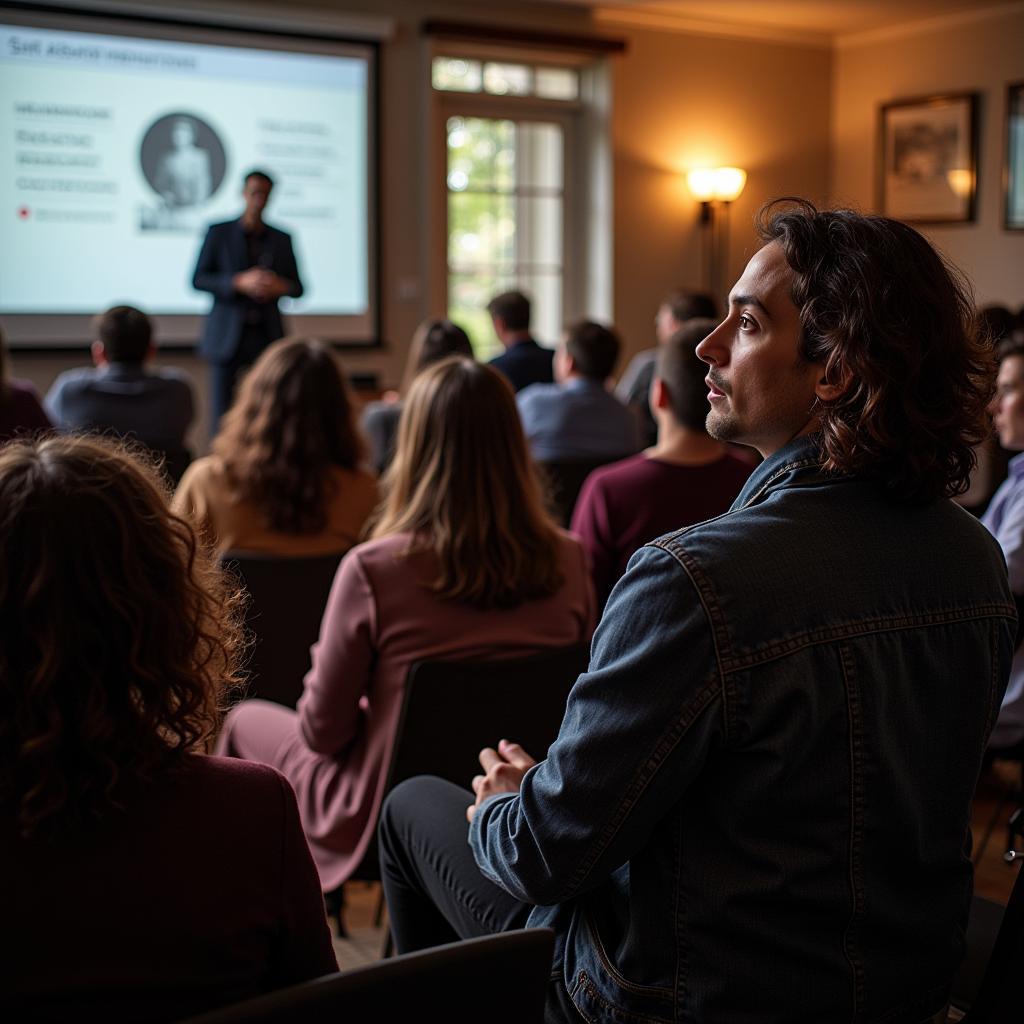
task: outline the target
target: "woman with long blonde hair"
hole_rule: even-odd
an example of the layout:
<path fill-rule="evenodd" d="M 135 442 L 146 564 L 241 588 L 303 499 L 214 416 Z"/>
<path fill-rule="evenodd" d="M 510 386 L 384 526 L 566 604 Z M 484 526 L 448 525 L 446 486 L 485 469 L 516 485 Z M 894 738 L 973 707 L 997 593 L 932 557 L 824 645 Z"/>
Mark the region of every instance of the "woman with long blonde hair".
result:
<path fill-rule="evenodd" d="M 396 456 L 384 480 L 385 498 L 369 540 L 348 552 L 338 570 L 297 712 L 259 701 L 248 701 L 231 712 L 221 739 L 222 751 L 275 765 L 289 778 L 298 796 L 303 822 L 326 892 L 338 887 L 359 863 L 372 837 L 408 667 L 417 660 L 471 660 L 525 655 L 587 641 L 594 625 L 594 598 L 581 545 L 549 519 L 520 424 L 511 387 L 497 371 L 462 357 L 451 357 L 424 370 L 412 384 L 400 422 Z"/>

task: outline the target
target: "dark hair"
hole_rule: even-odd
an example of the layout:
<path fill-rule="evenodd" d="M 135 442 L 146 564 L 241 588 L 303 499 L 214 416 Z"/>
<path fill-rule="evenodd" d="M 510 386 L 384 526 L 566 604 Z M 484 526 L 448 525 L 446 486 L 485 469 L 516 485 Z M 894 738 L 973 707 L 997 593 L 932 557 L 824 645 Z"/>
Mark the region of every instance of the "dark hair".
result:
<path fill-rule="evenodd" d="M 592 321 L 580 320 L 570 325 L 566 330 L 565 348 L 568 354 L 573 360 L 579 373 L 588 378 L 603 382 L 611 375 L 618 359 L 621 346 L 618 337 L 611 329 Z"/>
<path fill-rule="evenodd" d="M 151 320 L 146 314 L 134 307 L 120 304 L 109 309 L 95 318 L 94 327 L 98 339 L 103 345 L 105 355 L 108 361 L 119 363 L 142 363 L 152 342 L 153 333 Z"/>
<path fill-rule="evenodd" d="M 271 189 L 275 183 L 271 175 L 265 170 L 258 168 L 253 168 L 246 173 L 243 180 L 246 185 L 252 178 L 258 178 L 266 182 Z"/>
<path fill-rule="evenodd" d="M 1003 338 L 998 344 L 996 348 L 996 358 L 999 363 L 1012 356 L 1020 356 L 1024 357 L 1024 333 L 1019 332 Z"/>
<path fill-rule="evenodd" d="M 657 352 L 654 377 L 662 382 L 669 395 L 671 412 L 680 425 L 706 433 L 705 423 L 709 411 L 708 390 L 705 380 L 708 365 L 696 356 L 696 346 L 718 326 L 715 319 L 695 318 L 673 333 Z"/>
<path fill-rule="evenodd" d="M 270 529 L 289 534 L 317 533 L 325 527 L 328 517 L 327 508 L 335 483 L 330 473 L 331 467 L 355 468 L 362 454 L 343 371 L 329 348 L 317 340 L 297 337 L 282 339 L 266 349 L 244 379 L 235 402 L 226 415 L 212 446 L 223 462 L 233 493 L 259 506 Z"/>
<path fill-rule="evenodd" d="M 977 317 L 979 330 L 995 348 L 1013 335 L 1018 326 L 1018 317 L 1005 307 L 996 305 L 991 305 L 978 310 Z"/>
<path fill-rule="evenodd" d="M 473 358 L 474 354 L 469 337 L 463 329 L 451 321 L 446 320 L 429 320 L 421 323 L 413 337 L 408 356 L 402 389 L 403 393 L 407 392 L 414 377 L 428 366 L 452 355 L 461 355 Z"/>
<path fill-rule="evenodd" d="M 544 507 L 541 485 L 527 446 L 511 386 L 500 372 L 464 357 L 454 355 L 428 367 L 415 378 L 402 410 L 395 456 L 383 479 L 385 495 L 372 531 L 373 538 L 406 532 L 414 537 L 409 552 L 432 551 L 439 571 L 431 586 L 438 597 L 482 608 L 509 607 L 555 593 L 564 582 L 559 563 L 559 531 Z"/>
<path fill-rule="evenodd" d="M 899 497 L 922 500 L 965 492 L 975 461 L 973 448 L 991 433 L 986 408 L 993 390 L 992 350 L 978 338 L 970 286 L 958 270 L 946 262 L 918 232 L 900 221 L 843 210 L 819 211 L 805 200 L 781 199 L 763 206 L 756 223 L 763 242 L 779 242 L 794 276 L 791 296 L 801 315 L 801 358 L 822 364 L 827 383 L 847 386 L 836 399 L 819 403 L 824 468 L 828 471 L 874 476 Z"/>
<path fill-rule="evenodd" d="M 705 318 L 713 320 L 717 323 L 720 318 L 716 301 L 710 294 L 682 288 L 675 288 L 666 296 L 661 305 L 667 307 L 675 320 L 681 323 L 696 318 Z"/>
<path fill-rule="evenodd" d="M 112 442 L 93 437 L 58 436 L 36 441 L 13 441 L 0 451 L 0 550 L 6 552 L 0 587 L 0 808 L 23 836 L 60 831 L 103 817 L 144 784 L 180 765 L 188 752 L 205 749 L 217 729 L 226 689 L 237 684 L 241 637 L 238 614 L 239 597 L 199 548 L 190 525 L 168 510 L 167 495 L 155 470 Z"/>
<path fill-rule="evenodd" d="M 7 352 L 5 336 L 2 327 L 0 327 L 0 408 L 4 405 L 9 397 L 9 390 L 7 382 Z"/>
<path fill-rule="evenodd" d="M 530 325 L 531 307 L 530 301 L 521 291 L 507 291 L 493 297 L 487 305 L 487 310 L 492 318 L 500 318 L 504 323 L 507 329 L 517 331 L 528 330 Z"/>

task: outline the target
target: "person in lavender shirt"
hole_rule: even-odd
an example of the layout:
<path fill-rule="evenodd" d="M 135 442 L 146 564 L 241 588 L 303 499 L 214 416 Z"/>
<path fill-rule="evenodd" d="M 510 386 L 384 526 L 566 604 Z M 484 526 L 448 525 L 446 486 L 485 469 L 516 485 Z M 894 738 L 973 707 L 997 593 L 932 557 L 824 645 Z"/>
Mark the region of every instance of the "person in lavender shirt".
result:
<path fill-rule="evenodd" d="M 1024 594 L 1024 339 L 1017 335 L 1004 342 L 999 348 L 999 367 L 996 395 L 991 406 L 1000 443 L 1006 449 L 1019 452 L 1009 463 L 1008 477 L 996 493 L 981 520 L 1000 544 L 1007 564 L 1011 591 L 1020 599 Z M 1024 647 L 1018 647 L 1014 657 L 1010 679 L 990 741 L 990 748 L 999 750 L 1024 741 Z"/>

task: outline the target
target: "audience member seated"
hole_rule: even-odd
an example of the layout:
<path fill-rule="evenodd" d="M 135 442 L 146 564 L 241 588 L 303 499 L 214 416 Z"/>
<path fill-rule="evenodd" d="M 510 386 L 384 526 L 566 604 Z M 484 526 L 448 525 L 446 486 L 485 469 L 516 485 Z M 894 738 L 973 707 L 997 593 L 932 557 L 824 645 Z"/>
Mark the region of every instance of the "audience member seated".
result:
<path fill-rule="evenodd" d="M 224 695 L 235 683 L 242 640 L 233 598 L 186 523 L 168 512 L 163 485 L 150 470 L 105 440 L 60 436 L 32 443 L 13 441 L 0 452 L 0 550 L 6 552 L 0 592 L 0 789 L 0 848 L 4 951 L 0 972 L 0 1018 L 9 1021 L 171 1021 L 337 970 L 317 877 L 301 828 L 294 793 L 272 768 L 204 755 L 217 727 Z"/>
<path fill-rule="evenodd" d="M 644 444 L 648 446 L 656 443 L 658 427 L 648 401 L 658 348 L 641 351 L 633 357 L 619 381 L 615 393 L 624 402 L 632 408 L 641 420 Z M 713 297 L 704 293 L 679 288 L 672 291 L 661 304 L 655 318 L 655 329 L 657 342 L 660 347 L 688 321 L 695 318 L 719 320 L 717 305 Z"/>
<path fill-rule="evenodd" d="M 407 671 L 415 660 L 507 658 L 588 641 L 593 625 L 595 603 L 580 542 L 555 527 L 543 509 L 540 486 L 530 462 L 510 387 L 497 371 L 462 357 L 452 357 L 424 370 L 412 384 L 401 419 L 395 459 L 385 478 L 385 500 L 370 539 L 344 557 L 331 593 L 297 713 L 259 700 L 246 701 L 229 715 L 219 750 L 274 765 L 283 771 L 297 791 L 303 822 L 325 891 L 336 889 L 358 866 L 373 836 Z"/>
<path fill-rule="evenodd" d="M 540 383 L 549 383 L 553 381 L 553 350 L 537 343 L 530 334 L 531 305 L 529 299 L 520 291 L 509 291 L 496 296 L 488 303 L 487 310 L 490 315 L 495 334 L 505 349 L 504 353 L 491 360 L 490 365 L 504 374 L 517 392 L 531 384 Z"/>
<path fill-rule="evenodd" d="M 30 382 L 10 378 L 7 374 L 7 351 L 2 329 L 0 329 L 0 444 L 20 434 L 28 434 L 51 429 L 52 425 L 40 402 L 38 393 Z"/>
<path fill-rule="evenodd" d="M 319 341 L 289 337 L 268 347 L 249 371 L 212 444 L 212 454 L 191 464 L 174 495 L 174 510 L 191 517 L 206 540 L 219 551 L 240 550 L 286 556 L 308 556 L 345 551 L 357 542 L 379 496 L 375 477 L 359 467 L 362 455 L 344 375 L 333 353 Z"/>
<path fill-rule="evenodd" d="M 571 690 L 559 737 L 539 763 L 510 741 L 482 751 L 472 791 L 429 776 L 404 781 L 387 797 L 379 828 L 381 871 L 396 948 L 401 952 L 530 924 L 557 932 L 546 1021 L 682 1021 L 715 1024 L 861 1021 L 940 1024 L 963 952 L 971 890 L 970 804 L 988 737 L 1010 669 L 1016 615 L 998 545 L 980 524 L 947 499 L 966 487 L 989 396 L 988 349 L 975 337 L 968 289 L 921 235 L 898 221 L 791 202 L 764 209 L 758 226 L 764 243 L 733 288 L 728 317 L 697 349 L 710 368 L 710 435 L 753 446 L 764 456 L 731 512 L 643 547 L 613 592 L 593 640 L 590 665 Z"/>
<path fill-rule="evenodd" d="M 1004 449 L 1020 453 L 1010 459 L 1008 477 L 996 493 L 981 520 L 999 543 L 1006 561 L 1010 588 L 1016 598 L 1020 611 L 1024 613 L 1024 339 L 1009 338 L 999 348 L 999 366 L 996 394 L 991 406 L 1000 443 Z M 1007 748 L 1024 741 L 1024 647 L 1018 646 L 1014 656 L 1010 680 L 989 742 L 992 749 Z"/>
<path fill-rule="evenodd" d="M 400 394 L 388 393 L 382 401 L 369 403 L 362 414 L 361 426 L 371 446 L 370 461 L 379 473 L 383 473 L 392 460 L 402 406 L 401 396 L 407 393 L 412 380 L 424 368 L 451 355 L 462 355 L 472 358 L 473 352 L 469 337 L 462 328 L 447 319 L 423 322 L 417 330 L 411 344 Z"/>
<path fill-rule="evenodd" d="M 635 453 L 639 447 L 639 433 L 636 419 L 632 412 L 607 389 L 607 382 L 619 357 L 620 342 L 612 330 L 593 322 L 580 320 L 568 328 L 554 360 L 556 383 L 531 385 L 516 397 L 525 433 L 535 459 L 541 462 L 611 460 Z"/>
<path fill-rule="evenodd" d="M 44 400 L 55 425 L 64 430 L 106 432 L 135 440 L 157 452 L 180 453 L 186 450 L 186 435 L 194 416 L 192 387 L 186 374 L 174 368 L 158 368 L 152 365 L 156 351 L 151 320 L 145 313 L 131 306 L 114 306 L 96 318 L 92 355 L 96 367 L 69 370 L 59 375 Z"/>
<path fill-rule="evenodd" d="M 572 520 L 572 531 L 580 536 L 589 554 L 599 606 L 603 606 L 613 585 L 624 574 L 629 559 L 639 547 L 661 535 L 726 512 L 752 471 L 752 465 L 706 433 L 705 421 L 709 411 L 705 378 L 708 366 L 697 357 L 695 347 L 717 326 L 714 320 L 693 319 L 659 348 L 650 396 L 650 406 L 658 425 L 658 445 L 630 458 L 594 471 L 584 484 Z"/>

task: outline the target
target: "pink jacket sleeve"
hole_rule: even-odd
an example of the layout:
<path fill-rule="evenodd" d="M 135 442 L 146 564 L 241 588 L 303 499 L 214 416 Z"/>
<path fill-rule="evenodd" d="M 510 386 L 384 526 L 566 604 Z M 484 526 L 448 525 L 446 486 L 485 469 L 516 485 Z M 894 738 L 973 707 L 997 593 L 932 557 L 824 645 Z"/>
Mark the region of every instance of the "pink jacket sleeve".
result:
<path fill-rule="evenodd" d="M 319 639 L 312 649 L 312 667 L 304 682 L 304 692 L 297 706 L 301 733 L 310 749 L 318 753 L 334 755 L 341 753 L 361 731 L 364 715 L 360 701 L 368 691 L 376 649 L 377 626 L 376 605 L 372 587 L 360 557 L 359 549 L 355 548 L 343 558 L 331 589 L 321 626 Z"/>

